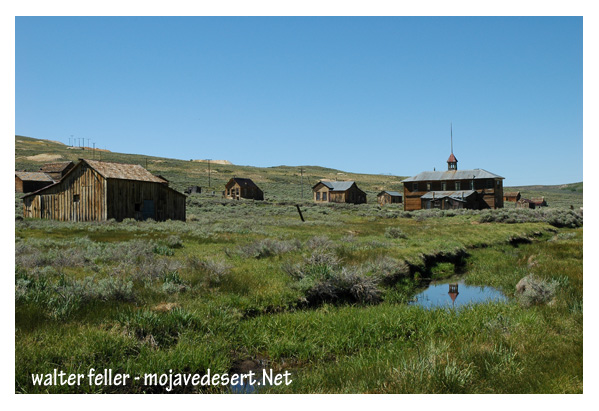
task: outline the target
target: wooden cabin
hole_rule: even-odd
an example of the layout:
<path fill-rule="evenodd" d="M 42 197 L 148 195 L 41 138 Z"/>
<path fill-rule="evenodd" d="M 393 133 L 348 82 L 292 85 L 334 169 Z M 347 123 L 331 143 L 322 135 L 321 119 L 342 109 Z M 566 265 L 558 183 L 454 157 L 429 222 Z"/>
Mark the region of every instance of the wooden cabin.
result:
<path fill-rule="evenodd" d="M 528 199 L 521 199 L 516 202 L 516 208 L 535 209 L 536 207 L 535 203 L 532 200 Z"/>
<path fill-rule="evenodd" d="M 64 221 L 101 221 L 112 219 L 119 221 L 128 218 L 139 220 L 153 219 L 157 221 L 174 220 L 185 221 L 186 215 L 185 206 L 186 196 L 169 187 L 164 180 L 153 175 L 140 165 L 124 164 L 92 160 L 80 160 L 60 181 L 23 197 L 24 209 L 24 217 L 53 219 Z"/>
<path fill-rule="evenodd" d="M 68 171 L 74 167 L 74 163 L 71 161 L 65 161 L 67 162 L 62 162 L 48 163 L 40 167 L 39 171 L 48 175 L 55 181 L 58 181 L 64 177 Z"/>
<path fill-rule="evenodd" d="M 514 203 L 520 200 L 521 198 L 521 193 L 518 191 L 514 191 L 516 192 L 504 192 L 504 197 L 503 195 L 504 202 L 514 202 Z"/>
<path fill-rule="evenodd" d="M 225 186 L 225 190 L 223 194 L 225 198 L 239 200 L 242 198 L 247 199 L 260 200 L 264 200 L 264 193 L 251 179 L 234 177 L 230 179 L 228 183 Z"/>
<path fill-rule="evenodd" d="M 448 171 L 427 171 L 403 180 L 404 192 L 403 198 L 405 211 L 435 208 L 443 209 L 464 208 L 472 209 L 503 208 L 503 177 L 497 175 L 482 169 L 464 170 L 457 170 L 457 158 L 452 153 L 448 160 Z"/>
<path fill-rule="evenodd" d="M 366 203 L 366 193 L 360 189 L 358 187 L 354 181 L 321 181 L 312 187 L 313 191 L 314 201 L 318 203 L 334 202 L 335 203 L 348 203 L 357 204 Z"/>
<path fill-rule="evenodd" d="M 15 171 L 15 192 L 20 193 L 27 193 L 36 191 L 50 185 L 54 183 L 54 181 L 51 177 L 44 173 L 38 172 L 33 172 Z"/>
<path fill-rule="evenodd" d="M 381 191 L 377 196 L 377 198 L 378 204 L 382 206 L 386 204 L 399 204 L 403 202 L 402 199 L 403 198 L 401 193 L 394 191 Z"/>
<path fill-rule="evenodd" d="M 549 205 L 547 203 L 544 196 L 539 198 L 531 198 L 531 200 L 535 205 L 537 207 L 545 207 Z"/>

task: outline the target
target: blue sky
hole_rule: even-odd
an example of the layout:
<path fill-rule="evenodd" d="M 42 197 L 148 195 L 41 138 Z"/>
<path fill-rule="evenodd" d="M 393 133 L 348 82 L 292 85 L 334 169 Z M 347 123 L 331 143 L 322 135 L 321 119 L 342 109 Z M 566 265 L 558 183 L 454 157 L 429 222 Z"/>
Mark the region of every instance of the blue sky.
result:
<path fill-rule="evenodd" d="M 583 181 L 583 48 L 582 17 L 441 17 L 437 18 L 383 17 L 289 18 L 103 17 L 17 17 L 15 28 L 15 134 L 67 142 L 72 135 L 113 151 L 187 159 L 225 159 L 237 164 L 258 166 L 297 165 L 319 165 L 353 172 L 413 175 L 425 170 L 445 169 L 450 150 L 450 122 L 453 122 L 454 149 L 459 169 L 482 168 L 505 177 L 505 185 L 558 184 Z"/>

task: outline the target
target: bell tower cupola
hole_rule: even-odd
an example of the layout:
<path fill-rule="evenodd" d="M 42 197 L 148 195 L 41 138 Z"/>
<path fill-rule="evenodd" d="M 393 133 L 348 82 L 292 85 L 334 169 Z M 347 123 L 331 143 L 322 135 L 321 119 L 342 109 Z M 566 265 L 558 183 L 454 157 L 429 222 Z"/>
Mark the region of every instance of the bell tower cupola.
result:
<path fill-rule="evenodd" d="M 448 165 L 448 169 L 449 171 L 453 171 L 457 170 L 457 165 L 458 161 L 454 154 L 453 153 L 453 148 L 452 127 L 452 123 L 450 126 L 451 149 L 451 153 L 447 161 Z"/>

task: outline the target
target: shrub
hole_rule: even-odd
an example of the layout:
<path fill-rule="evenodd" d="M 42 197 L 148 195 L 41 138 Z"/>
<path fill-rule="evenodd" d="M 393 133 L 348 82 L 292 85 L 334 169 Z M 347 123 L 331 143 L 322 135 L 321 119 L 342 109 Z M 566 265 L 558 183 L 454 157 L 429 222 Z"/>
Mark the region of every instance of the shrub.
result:
<path fill-rule="evenodd" d="M 403 231 L 398 227 L 388 227 L 385 231 L 385 236 L 388 238 L 396 239 L 403 238 L 407 238 L 407 237 Z"/>
<path fill-rule="evenodd" d="M 548 282 L 538 278 L 533 275 L 528 275 L 519 281 L 516 287 L 516 293 L 521 304 L 528 307 L 528 306 L 544 304 L 550 302 L 554 297 L 558 283 L 554 281 Z"/>
<path fill-rule="evenodd" d="M 260 240 L 245 246 L 241 246 L 239 249 L 239 253 L 244 257 L 260 259 L 282 254 L 300 249 L 302 244 L 297 240 L 288 241 L 282 240 L 275 240 L 268 238 Z"/>

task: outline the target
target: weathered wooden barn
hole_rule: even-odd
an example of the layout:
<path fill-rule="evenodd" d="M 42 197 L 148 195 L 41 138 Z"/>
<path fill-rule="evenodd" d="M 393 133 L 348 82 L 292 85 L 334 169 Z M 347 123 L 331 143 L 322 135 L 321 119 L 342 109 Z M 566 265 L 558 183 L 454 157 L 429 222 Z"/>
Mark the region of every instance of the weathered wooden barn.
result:
<path fill-rule="evenodd" d="M 360 189 L 358 187 L 354 181 L 328 181 L 321 181 L 312 187 L 313 191 L 314 201 L 318 203 L 330 202 L 341 203 L 350 203 L 357 204 L 366 203 L 366 193 Z"/>
<path fill-rule="evenodd" d="M 404 190 L 404 210 L 408 211 L 431 208 L 449 209 L 456 208 L 483 209 L 488 208 L 503 208 L 503 177 L 497 175 L 482 169 L 464 170 L 457 170 L 457 159 L 452 152 L 449 158 L 447 171 L 427 171 L 403 180 Z"/>
<path fill-rule="evenodd" d="M 399 204 L 403 202 L 402 199 L 403 197 L 401 193 L 394 191 L 381 191 L 377 196 L 377 200 L 380 206 L 381 205 L 382 206 L 386 204 Z"/>
<path fill-rule="evenodd" d="M 48 163 L 43 165 L 39 170 L 40 172 L 45 173 L 51 177 L 54 181 L 58 181 L 64 177 L 68 171 L 74 167 L 74 163 L 71 161 L 65 161 L 67 162 L 62 162 Z"/>
<path fill-rule="evenodd" d="M 44 173 L 38 172 L 27 172 L 15 171 L 15 192 L 22 193 L 26 193 L 33 192 L 50 185 L 54 183 L 54 181 L 51 177 Z"/>
<path fill-rule="evenodd" d="M 186 196 L 169 187 L 163 180 L 153 175 L 140 165 L 124 164 L 92 160 L 80 160 L 59 182 L 27 195 L 23 197 L 24 207 L 24 217 L 43 218 L 65 221 L 101 221 L 111 219 L 119 221 L 128 218 L 140 220 L 151 219 L 158 221 L 173 220 L 185 220 L 186 216 L 185 206 Z"/>
<path fill-rule="evenodd" d="M 521 194 L 519 191 L 515 191 L 513 192 L 504 192 L 504 197 L 503 195 L 504 202 L 516 202 L 521 199 Z"/>
<path fill-rule="evenodd" d="M 250 179 L 246 178 L 239 178 L 235 177 L 230 179 L 228 183 L 225 186 L 225 190 L 223 194 L 225 198 L 239 200 L 242 198 L 247 199 L 264 200 L 264 194 L 262 190 Z"/>

